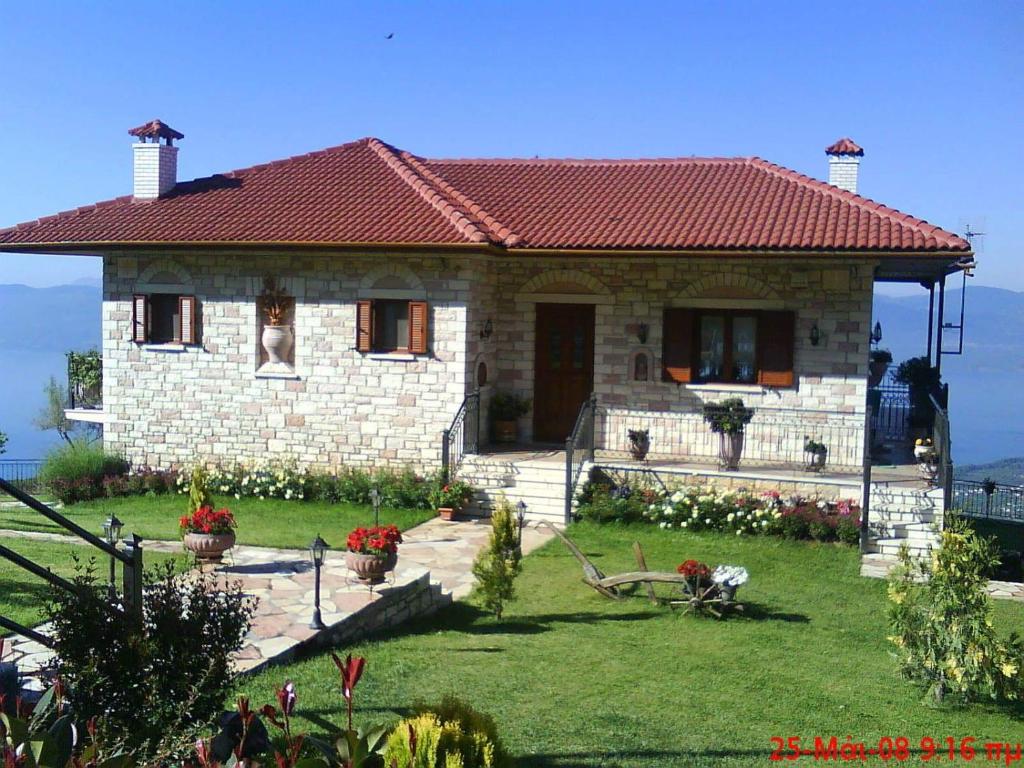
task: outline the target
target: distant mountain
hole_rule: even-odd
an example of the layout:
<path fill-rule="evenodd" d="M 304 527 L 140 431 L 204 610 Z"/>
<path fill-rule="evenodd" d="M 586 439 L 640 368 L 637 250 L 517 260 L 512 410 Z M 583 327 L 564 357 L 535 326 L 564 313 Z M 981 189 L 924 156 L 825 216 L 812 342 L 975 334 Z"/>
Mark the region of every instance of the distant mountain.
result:
<path fill-rule="evenodd" d="M 4 319 L 0 326 L 0 352 L 7 354 L 16 350 L 53 351 L 81 350 L 99 346 L 101 339 L 101 322 L 102 290 L 97 285 L 66 285 L 44 288 L 35 288 L 18 284 L 0 285 L 0 310 Z"/>
<path fill-rule="evenodd" d="M 1024 486 L 1024 457 L 1019 457 L 983 464 L 966 465 L 955 468 L 955 474 L 958 479 L 981 481 L 989 478 L 998 483 L 1017 486 Z"/>
<path fill-rule="evenodd" d="M 69 285 L 97 287 L 98 288 L 102 288 L 102 277 L 93 277 L 87 276 L 85 277 L 81 277 L 73 281 Z"/>

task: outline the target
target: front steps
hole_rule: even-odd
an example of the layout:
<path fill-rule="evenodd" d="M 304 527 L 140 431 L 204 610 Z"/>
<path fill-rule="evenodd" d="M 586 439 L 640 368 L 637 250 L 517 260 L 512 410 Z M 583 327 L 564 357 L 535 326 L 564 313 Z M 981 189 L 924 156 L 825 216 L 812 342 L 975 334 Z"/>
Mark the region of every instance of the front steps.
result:
<path fill-rule="evenodd" d="M 565 523 L 565 460 L 563 452 L 553 450 L 550 454 L 536 453 L 524 457 L 508 454 L 466 455 L 458 471 L 457 476 L 477 489 L 466 513 L 470 515 L 488 516 L 502 495 L 514 506 L 521 501 L 526 504 L 526 519 L 532 522 L 548 522 L 560 525 Z M 585 469 L 581 477 L 586 477 Z"/>
<path fill-rule="evenodd" d="M 870 552 L 886 556 L 896 556 L 905 544 L 911 554 L 918 557 L 926 556 L 938 543 L 938 534 L 943 522 L 943 497 L 941 489 L 927 489 L 885 484 L 872 484 L 869 514 L 869 526 L 871 533 Z"/>

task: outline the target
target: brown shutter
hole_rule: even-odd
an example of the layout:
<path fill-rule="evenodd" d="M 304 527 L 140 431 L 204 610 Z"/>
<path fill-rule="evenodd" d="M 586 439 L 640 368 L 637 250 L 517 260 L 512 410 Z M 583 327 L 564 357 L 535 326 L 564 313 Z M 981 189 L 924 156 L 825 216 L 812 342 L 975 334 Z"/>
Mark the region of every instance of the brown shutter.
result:
<path fill-rule="evenodd" d="M 148 311 L 149 307 L 148 296 L 141 294 L 137 294 L 133 296 L 133 313 L 132 338 L 135 343 L 145 343 L 148 338 Z"/>
<path fill-rule="evenodd" d="M 760 313 L 758 325 L 758 352 L 759 360 L 758 383 L 765 386 L 780 387 L 793 387 L 794 380 L 795 313 L 790 311 L 766 311 Z"/>
<path fill-rule="evenodd" d="M 179 297 L 179 329 L 178 338 L 182 344 L 190 345 L 196 343 L 195 316 L 196 301 L 194 296 L 184 295 Z"/>
<path fill-rule="evenodd" d="M 678 308 L 665 308 L 663 317 L 662 381 L 685 383 L 693 380 L 693 355 L 694 313 L 692 309 Z"/>
<path fill-rule="evenodd" d="M 427 354 L 428 329 L 428 306 L 426 301 L 410 301 L 408 313 L 409 321 L 409 351 L 414 354 Z"/>
<path fill-rule="evenodd" d="M 361 300 L 357 302 L 357 328 L 356 349 L 360 352 L 368 352 L 372 351 L 373 336 L 373 314 L 372 301 L 368 300 Z"/>

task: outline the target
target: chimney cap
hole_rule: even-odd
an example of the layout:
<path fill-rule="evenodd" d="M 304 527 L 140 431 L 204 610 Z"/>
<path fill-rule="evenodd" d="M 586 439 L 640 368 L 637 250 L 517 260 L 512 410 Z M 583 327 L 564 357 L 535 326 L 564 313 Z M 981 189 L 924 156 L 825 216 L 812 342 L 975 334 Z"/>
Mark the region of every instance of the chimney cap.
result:
<path fill-rule="evenodd" d="M 185 135 L 173 129 L 165 123 L 158 119 L 155 119 L 128 131 L 129 135 L 144 139 L 150 139 L 157 140 L 162 138 L 166 140 L 170 143 L 176 139 L 183 139 Z"/>
<path fill-rule="evenodd" d="M 850 138 L 842 138 L 825 149 L 826 155 L 832 155 L 839 156 L 844 155 L 863 156 L 865 151 Z"/>

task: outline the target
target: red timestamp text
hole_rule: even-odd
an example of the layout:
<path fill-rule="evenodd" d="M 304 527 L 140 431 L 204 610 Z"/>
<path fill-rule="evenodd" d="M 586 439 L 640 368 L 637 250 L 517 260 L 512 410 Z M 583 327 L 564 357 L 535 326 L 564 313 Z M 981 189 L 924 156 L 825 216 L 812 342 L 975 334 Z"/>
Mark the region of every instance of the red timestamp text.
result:
<path fill-rule="evenodd" d="M 803 739 L 798 736 L 772 736 L 770 760 L 776 762 L 794 762 L 800 760 L 823 762 L 925 762 L 946 763 L 979 761 L 994 764 L 1012 765 L 1022 760 L 1022 743 L 1014 741 L 979 741 L 972 737 L 924 737 L 916 741 L 904 736 L 883 736 L 876 742 L 858 741 L 849 736 L 842 738 L 835 736 L 816 736 L 811 739 Z"/>

